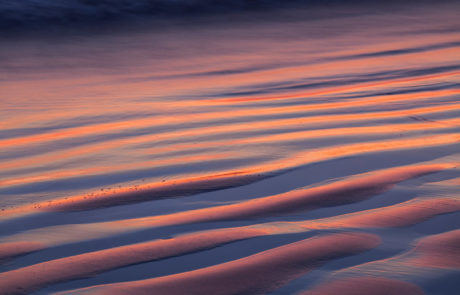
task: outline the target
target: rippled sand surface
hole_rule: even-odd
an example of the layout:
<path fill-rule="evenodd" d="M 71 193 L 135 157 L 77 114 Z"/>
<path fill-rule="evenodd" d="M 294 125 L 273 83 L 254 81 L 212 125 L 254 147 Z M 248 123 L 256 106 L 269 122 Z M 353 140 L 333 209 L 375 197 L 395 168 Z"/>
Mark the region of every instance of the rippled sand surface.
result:
<path fill-rule="evenodd" d="M 103 32 L 73 31 L 68 35 L 45 33 L 1 40 L 0 61 L 0 294 L 329 294 L 456 294 L 460 288 L 460 39 L 459 3 L 446 1 L 434 4 L 427 0 L 421 4 L 301 6 L 275 10 L 215 15 L 172 24 L 147 22 Z"/>

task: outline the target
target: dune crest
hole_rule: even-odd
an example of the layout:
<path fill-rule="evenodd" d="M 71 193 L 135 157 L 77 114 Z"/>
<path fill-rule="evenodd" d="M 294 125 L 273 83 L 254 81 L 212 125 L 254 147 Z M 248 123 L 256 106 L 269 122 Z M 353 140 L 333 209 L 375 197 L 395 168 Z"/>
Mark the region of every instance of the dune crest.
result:
<path fill-rule="evenodd" d="M 363 277 L 361 278 L 352 278 L 339 280 L 324 284 L 310 290 L 301 293 L 298 295 L 334 295 L 338 294 L 347 295 L 360 295 L 364 294 L 383 295 L 398 295 L 402 294 L 411 295 L 421 295 L 425 294 L 422 289 L 415 285 L 410 283 L 391 279 L 374 277 Z"/>
<path fill-rule="evenodd" d="M 358 233 L 345 233 L 307 239 L 269 250 L 244 258 L 218 265 L 183 273 L 141 281 L 121 283 L 97 286 L 86 289 L 64 292 L 59 294 L 184 294 L 201 294 L 205 293 L 216 294 L 234 294 L 243 293 L 262 294 L 275 289 L 304 273 L 330 260 L 344 256 L 356 254 L 376 247 L 380 242 L 379 238 L 374 235 Z"/>
<path fill-rule="evenodd" d="M 20 288 L 24 292 L 39 289 L 46 286 L 69 280 L 74 280 L 129 265 L 183 255 L 246 239 L 269 235 L 297 233 L 320 229 L 339 229 L 383 227 L 399 227 L 412 225 L 441 214 L 460 211 L 460 200 L 446 198 L 444 199 L 429 199 L 413 200 L 396 205 L 328 218 L 294 222 L 276 222 L 240 227 L 219 229 L 181 235 L 165 240 L 157 240 L 87 253 L 44 262 L 4 273 L 0 279 L 0 288 L 6 292 Z M 432 258 L 431 252 L 435 251 L 442 252 L 433 257 L 442 256 L 441 261 L 449 259 L 455 261 L 455 253 L 450 257 L 448 253 L 454 251 L 450 235 L 446 237 L 430 238 L 426 241 L 422 241 L 422 245 L 428 244 L 429 253 L 424 256 L 431 257 L 431 261 L 440 261 Z M 431 249 L 430 244 L 440 244 L 442 249 Z M 447 242 L 447 247 L 443 247 L 446 243 L 442 242 Z"/>
<path fill-rule="evenodd" d="M 185 294 L 305 294 L 450 295 L 459 289 L 460 147 L 460 1 L 445 0 L 398 1 L 328 0 L 65 0 L 0 1 L 0 294 Z"/>
<path fill-rule="evenodd" d="M 343 205 L 361 201 L 374 196 L 390 189 L 396 184 L 403 181 L 451 168 L 454 164 L 445 163 L 443 164 L 435 164 L 417 165 L 393 168 L 357 175 L 351 178 L 320 186 L 296 190 L 278 195 L 271 196 L 239 202 L 233 204 L 193 210 L 163 215 L 104 222 L 46 227 L 21 233 L 4 238 L 3 241 L 10 242 L 15 240 L 40 242 L 51 246 L 99 238 L 155 227 L 159 227 L 216 221 L 252 219 L 265 216 L 276 216 L 320 208 Z M 311 222 L 311 227 L 325 227 L 320 223 Z M 359 217 L 349 217 L 354 223 L 359 222 Z M 426 213 L 420 212 L 422 216 L 430 213 L 428 208 Z M 452 200 L 445 200 L 453 204 L 457 204 Z M 441 202 L 441 209 L 445 207 Z"/>

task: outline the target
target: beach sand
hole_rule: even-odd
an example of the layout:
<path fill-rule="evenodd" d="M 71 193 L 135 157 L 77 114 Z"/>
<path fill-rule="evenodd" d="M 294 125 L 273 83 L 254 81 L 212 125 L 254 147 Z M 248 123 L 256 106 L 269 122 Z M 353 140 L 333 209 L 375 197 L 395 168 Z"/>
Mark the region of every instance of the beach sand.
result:
<path fill-rule="evenodd" d="M 460 270 L 460 37 L 459 4 L 452 1 L 380 4 L 376 1 L 320 4 L 270 2 L 270 7 L 213 6 L 209 3 L 182 4 L 153 13 L 140 1 L 136 7 L 114 6 L 108 20 L 101 21 L 105 5 L 91 11 L 77 0 L 66 8 L 28 8 L 37 17 L 28 19 L 21 5 L 7 8 L 16 13 L 0 23 L 0 294 L 347 294 L 458 294 Z M 73 23 L 62 22 L 65 17 L 74 9 Z M 7 9 L 0 3 L 0 17 Z"/>

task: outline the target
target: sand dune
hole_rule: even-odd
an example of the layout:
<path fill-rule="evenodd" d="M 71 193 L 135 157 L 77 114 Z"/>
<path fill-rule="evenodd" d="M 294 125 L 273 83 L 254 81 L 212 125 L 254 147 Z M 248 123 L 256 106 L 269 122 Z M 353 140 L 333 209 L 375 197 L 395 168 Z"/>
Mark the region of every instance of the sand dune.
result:
<path fill-rule="evenodd" d="M 63 281 L 87 277 L 102 272 L 132 264 L 170 257 L 215 247 L 226 243 L 248 238 L 259 236 L 265 234 L 265 230 L 249 229 L 229 229 L 182 236 L 175 238 L 156 241 L 83 254 L 50 261 L 16 270 L 4 273 L 0 278 L 0 288 L 3 294 L 25 294 L 48 285 L 57 283 Z"/>
<path fill-rule="evenodd" d="M 329 294 L 342 288 L 346 292 L 343 294 L 361 294 L 367 289 L 376 287 L 387 282 L 386 289 L 391 295 L 406 290 L 411 294 L 424 294 L 421 289 L 413 285 L 398 280 L 416 281 L 423 286 L 441 277 L 451 274 L 457 274 L 460 267 L 458 263 L 459 259 L 459 242 L 460 230 L 455 230 L 420 238 L 411 249 L 399 255 L 385 259 L 373 261 L 337 271 L 332 273 L 329 280 L 301 294 Z M 458 283 L 453 283 L 453 289 L 454 287 Z M 357 293 L 352 293 L 355 289 Z"/>
<path fill-rule="evenodd" d="M 40 250 L 46 247 L 46 246 L 39 242 L 12 242 L 8 243 L 2 243 L 0 246 L 0 263 L 17 256 L 36 251 Z"/>
<path fill-rule="evenodd" d="M 454 167 L 454 164 L 428 164 L 393 168 L 356 176 L 352 178 L 321 186 L 297 190 L 283 194 L 253 199 L 233 204 L 187 211 L 164 215 L 112 221 L 106 222 L 55 226 L 33 230 L 8 237 L 2 241 L 9 242 L 18 240 L 32 242 L 50 246 L 90 239 L 100 238 L 148 228 L 190 224 L 204 222 L 259 218 L 265 216 L 274 216 L 333 206 L 337 206 L 361 201 L 391 189 L 396 183 Z M 421 217 L 457 210 L 458 203 L 454 200 L 444 199 L 446 200 L 426 201 L 428 208 L 419 207 L 415 204 L 409 209 L 415 216 L 405 216 L 406 220 L 392 220 L 388 225 L 404 224 Z M 401 211 L 405 214 L 406 206 L 388 209 L 390 213 L 377 211 L 373 213 L 376 217 L 376 224 L 383 219 L 387 223 L 393 211 Z M 353 215 L 346 218 L 351 225 L 360 223 L 360 215 Z M 373 223 L 366 216 L 363 223 Z M 320 228 L 324 222 L 320 221 L 317 226 Z M 314 220 L 311 226 L 315 226 Z M 333 220 L 328 222 L 334 224 Z"/>
<path fill-rule="evenodd" d="M 412 225 L 441 214 L 460 211 L 460 200 L 444 198 L 446 199 L 431 199 L 413 200 L 397 205 L 323 219 L 294 222 L 285 222 L 261 224 L 243 227 L 212 230 L 199 233 L 180 235 L 170 239 L 153 241 L 82 254 L 49 261 L 4 273 L 0 279 L 0 286 L 4 291 L 21 289 L 21 292 L 27 292 L 63 281 L 81 278 L 133 264 L 172 257 L 200 251 L 245 239 L 271 235 L 294 233 L 320 229 L 338 229 L 384 227 L 399 227 Z M 449 259 L 455 265 L 456 257 L 454 252 L 455 248 L 455 235 L 451 235 L 430 238 L 422 242 L 418 249 L 422 248 L 422 253 L 432 261 L 445 261 Z M 19 250 L 27 251 L 32 249 L 27 248 Z M 396 290 L 399 290 L 399 286 L 395 286 Z M 41 245 L 37 242 L 35 246 Z M 430 251 L 435 253 L 431 255 Z"/>
<path fill-rule="evenodd" d="M 451 268 L 460 269 L 460 229 L 425 238 L 421 240 L 416 244 L 415 253 L 415 257 L 411 257 L 405 263 L 413 265 L 418 265 L 427 267 L 444 268 Z"/>
<path fill-rule="evenodd" d="M 151 156 L 158 156 L 167 155 L 181 151 L 193 151 L 208 150 L 210 146 L 215 147 L 239 146 L 244 147 L 251 145 L 289 143 L 302 141 L 307 139 L 311 140 L 323 138 L 346 137 L 363 137 L 371 135 L 378 135 L 382 136 L 397 132 L 417 132 L 429 130 L 442 130 L 458 128 L 460 125 L 460 120 L 454 119 L 427 122 L 420 122 L 409 124 L 387 124 L 383 126 L 350 127 L 344 128 L 335 128 L 303 131 L 285 132 L 279 134 L 255 136 L 229 140 L 203 140 L 199 143 L 169 143 L 167 138 L 179 138 L 183 141 L 184 136 L 205 136 L 205 128 L 201 128 L 187 132 L 182 131 L 181 134 L 175 134 L 179 132 L 168 133 L 163 136 L 158 136 L 154 139 L 157 145 L 163 141 L 167 143 L 163 146 L 152 149 L 149 145 L 132 142 L 133 145 L 137 145 L 145 153 Z M 96 174 L 101 172 L 101 169 L 91 169 L 51 172 L 46 174 L 34 175 L 19 178 L 13 177 L 9 179 L 6 178 L 0 181 L 0 187 L 31 184 L 38 181 L 52 179 L 59 180 L 77 176 L 83 173 L 89 173 Z M 208 153 L 206 156 L 185 157 L 171 157 L 169 161 L 146 161 L 140 165 L 135 166 L 139 169 L 143 167 L 149 167 L 154 164 L 157 166 L 171 166 L 185 160 L 189 163 L 215 160 L 232 157 L 231 153 L 227 153 L 212 155 Z M 30 164 L 38 160 L 43 162 L 43 156 L 38 156 L 31 159 L 10 162 L 3 164 L 3 167 L 8 168 L 16 167 L 22 163 L 26 162 Z M 122 171 L 133 168 L 131 164 L 111 165 L 112 171 Z M 213 126 L 213 133 L 235 132 L 234 126 L 224 125 L 223 131 Z M 257 126 L 245 124 L 241 124 L 241 131 L 255 130 Z M 116 145 L 120 143 L 116 141 L 112 144 Z M 235 154 L 235 158 L 238 159 L 238 154 Z M 298 121 L 293 125 L 299 125 Z M 107 148 L 107 142 L 104 147 Z"/>
<path fill-rule="evenodd" d="M 412 148 L 423 144 L 423 147 L 455 143 L 460 141 L 460 134 L 449 134 L 445 135 L 435 136 L 427 138 L 414 138 L 410 140 L 404 140 L 386 141 L 363 144 L 355 144 L 315 150 L 300 154 L 290 159 L 266 164 L 261 166 L 251 167 L 250 171 L 237 171 L 220 175 L 215 175 L 175 181 L 171 183 L 160 183 L 152 185 L 145 185 L 113 192 L 114 193 L 98 193 L 80 196 L 70 197 L 3 210 L 2 215 L 11 219 L 11 215 L 21 215 L 33 213 L 37 211 L 62 211 L 87 210 L 146 201 L 150 200 L 181 196 L 238 186 L 254 182 L 302 165 L 356 154 L 374 152 L 390 149 L 392 150 Z M 420 175 L 437 171 L 441 169 L 457 167 L 457 163 L 436 165 L 429 167 L 420 167 Z M 417 171 L 408 171 L 408 178 L 416 176 Z M 416 175 L 411 176 L 412 172 Z"/>
<path fill-rule="evenodd" d="M 98 286 L 85 290 L 71 291 L 67 294 L 134 294 L 150 294 L 154 293 L 163 294 L 201 294 L 205 292 L 216 294 L 239 294 L 243 293 L 262 294 L 275 288 L 322 264 L 328 260 L 354 254 L 371 249 L 379 244 L 378 237 L 367 234 L 350 233 L 331 235 L 317 238 L 313 238 L 286 245 L 227 263 L 185 273 L 141 281 Z"/>
<path fill-rule="evenodd" d="M 335 294 L 352 295 L 366 294 L 385 295 L 396 295 L 400 294 L 415 295 L 425 294 L 422 289 L 410 283 L 406 282 L 383 278 L 365 277 L 361 278 L 354 278 L 341 280 L 315 288 L 315 289 L 301 293 L 301 295 L 331 295 Z"/>

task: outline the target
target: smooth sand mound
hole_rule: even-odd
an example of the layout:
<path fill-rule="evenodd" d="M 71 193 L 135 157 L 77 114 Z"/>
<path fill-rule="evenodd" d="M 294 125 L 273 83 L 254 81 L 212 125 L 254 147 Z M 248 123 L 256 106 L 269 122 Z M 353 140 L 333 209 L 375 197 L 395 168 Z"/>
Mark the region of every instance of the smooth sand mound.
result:
<path fill-rule="evenodd" d="M 36 251 L 46 248 L 46 245 L 42 243 L 38 242 L 28 241 L 30 242 L 24 241 L 26 242 L 14 242 L 4 243 L 0 244 L 0 262 L 10 259 L 16 256 L 22 255 Z"/>
<path fill-rule="evenodd" d="M 219 206 L 164 215 L 96 223 L 55 226 L 33 230 L 4 238 L 2 242 L 21 241 L 28 241 L 39 242 L 49 245 L 56 245 L 85 240 L 104 237 L 152 227 L 158 227 L 216 221 L 250 219 L 265 216 L 273 216 L 325 207 L 342 205 L 361 201 L 388 190 L 398 183 L 410 179 L 451 168 L 454 164 L 445 163 L 443 164 L 434 164 L 416 165 L 393 168 L 363 174 L 347 179 L 324 185 L 310 188 L 296 190 L 282 194 L 259 198 L 228 205 Z"/>
<path fill-rule="evenodd" d="M 23 290 L 33 290 L 64 281 L 77 279 L 133 264 L 151 261 L 208 249 L 228 243 L 250 238 L 261 236 L 307 231 L 313 229 L 353 228 L 368 227 L 387 227 L 406 226 L 419 222 L 436 215 L 460 210 L 460 200 L 446 199 L 429 199 L 427 200 L 414 200 L 397 205 L 329 218 L 299 222 L 283 222 L 262 224 L 251 226 L 212 230 L 178 236 L 167 240 L 158 240 L 82 254 L 49 261 L 7 272 L 0 279 L 0 287 L 4 290 L 13 290 L 19 288 Z"/>
<path fill-rule="evenodd" d="M 311 290 L 304 292 L 298 295 L 361 295 L 365 294 L 380 295 L 399 295 L 403 294 L 408 295 L 419 295 L 424 294 L 423 290 L 411 283 L 386 278 L 366 277 L 354 278 L 339 280 L 321 285 Z"/>
<path fill-rule="evenodd" d="M 308 271 L 332 259 L 355 254 L 374 248 L 380 243 L 380 239 L 375 235 L 358 233 L 344 233 L 312 238 L 290 244 L 262 252 L 248 257 L 218 265 L 183 273 L 146 280 L 97 286 L 63 293 L 60 294 L 168 294 L 172 295 L 187 294 L 263 294 L 275 289 Z"/>
<path fill-rule="evenodd" d="M 418 242 L 414 251 L 415 256 L 410 258 L 406 261 L 406 264 L 424 267 L 445 268 L 451 268 L 460 269 L 460 229 L 440 234 L 427 237 Z"/>
<path fill-rule="evenodd" d="M 169 183 L 156 183 L 112 192 L 75 196 L 11 208 L 4 210 L 0 213 L 0 219 L 9 219 L 19 216 L 31 214 L 43 211 L 70 211 L 91 210 L 101 208 L 175 197 L 190 195 L 244 185 L 258 181 L 307 164 L 343 157 L 367 153 L 390 151 L 446 145 L 460 142 L 460 134 L 455 133 L 421 137 L 406 139 L 387 140 L 329 147 L 298 153 L 289 158 L 260 165 L 237 171 L 231 171 L 221 174 L 196 177 L 174 181 Z M 435 164 L 403 167 L 399 169 L 408 169 L 403 173 L 408 175 L 406 179 L 451 168 L 458 167 L 458 163 Z"/>
<path fill-rule="evenodd" d="M 7 272 L 0 279 L 0 287 L 5 290 L 13 290 L 18 287 L 27 290 L 32 290 L 42 288 L 49 285 L 64 281 L 77 279 L 133 264 L 157 260 L 203 250 L 219 246 L 224 244 L 254 237 L 307 231 L 314 229 L 355 228 L 378 227 L 398 227 L 411 225 L 437 215 L 460 210 L 460 199 L 441 199 L 413 200 L 397 205 L 329 218 L 297 222 L 276 222 L 243 227 L 213 230 L 182 235 L 166 240 L 158 240 L 82 254 L 49 261 Z"/>

